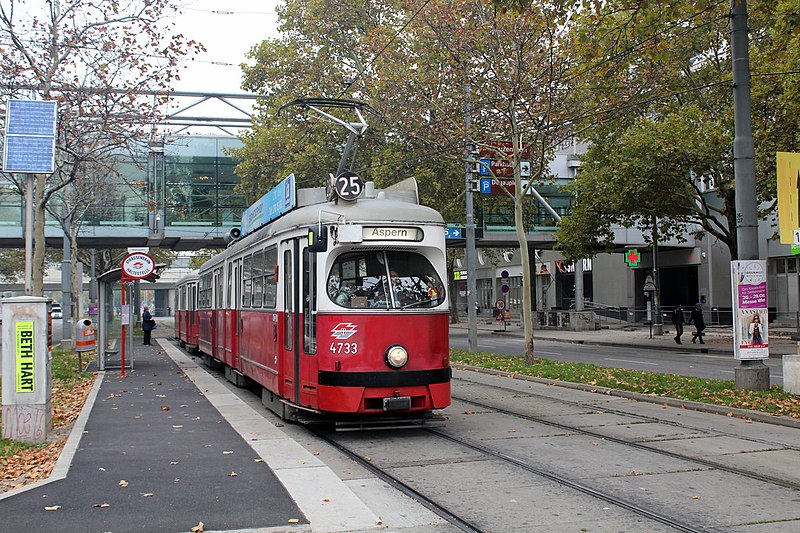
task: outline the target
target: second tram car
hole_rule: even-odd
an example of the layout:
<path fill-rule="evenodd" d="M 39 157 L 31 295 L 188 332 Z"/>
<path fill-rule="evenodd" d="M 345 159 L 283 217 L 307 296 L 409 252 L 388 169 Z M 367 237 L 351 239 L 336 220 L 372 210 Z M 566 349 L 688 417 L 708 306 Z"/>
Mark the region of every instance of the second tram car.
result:
<path fill-rule="evenodd" d="M 196 352 L 199 347 L 199 336 L 196 310 L 197 298 L 197 288 L 199 277 L 197 274 L 189 274 L 177 282 L 176 287 L 175 336 L 181 346 L 186 348 L 189 352 Z"/>
<path fill-rule="evenodd" d="M 208 359 L 225 364 L 227 378 L 241 385 L 246 377 L 262 386 L 262 402 L 285 419 L 300 419 L 304 412 L 326 415 L 376 418 L 408 418 L 450 405 L 450 377 L 444 220 L 437 211 L 419 204 L 415 181 L 411 179 L 380 191 L 367 182 L 357 199 L 334 198 L 330 188 L 297 189 L 295 207 L 266 225 L 250 232 L 203 265 L 197 277 L 197 346 Z M 190 315 L 191 278 L 179 283 L 179 317 Z M 176 320 L 180 340 L 190 346 L 191 335 L 182 333 L 190 318 Z"/>

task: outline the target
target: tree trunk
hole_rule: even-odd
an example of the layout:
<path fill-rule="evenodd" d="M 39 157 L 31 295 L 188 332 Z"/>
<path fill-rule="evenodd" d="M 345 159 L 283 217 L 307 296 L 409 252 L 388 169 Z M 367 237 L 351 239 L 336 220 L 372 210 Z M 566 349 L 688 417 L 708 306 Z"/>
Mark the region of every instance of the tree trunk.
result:
<path fill-rule="evenodd" d="M 524 218 L 524 192 L 521 180 L 520 160 L 521 156 L 521 141 L 517 125 L 515 113 L 512 108 L 511 117 L 511 133 L 513 152 L 513 161 L 515 186 L 514 203 L 514 211 L 516 234 L 518 239 L 522 270 L 522 300 L 523 304 L 521 322 L 523 327 L 525 342 L 524 346 L 525 360 L 527 364 L 535 363 L 533 331 L 533 310 L 531 293 L 530 289 L 532 285 L 530 263 L 530 257 Z"/>
<path fill-rule="evenodd" d="M 81 318 L 81 314 L 82 304 L 81 299 L 83 286 L 82 285 L 82 278 L 78 270 L 78 243 L 77 236 L 79 224 L 72 221 L 69 225 L 69 236 L 71 248 L 70 264 L 72 280 L 71 286 L 72 288 L 72 311 L 71 316 L 73 320 L 77 320 Z"/>
<path fill-rule="evenodd" d="M 34 250 L 32 262 L 32 296 L 44 297 L 43 286 L 45 262 L 45 219 L 46 213 L 44 201 L 44 194 L 47 175 L 43 174 L 35 174 L 34 177 L 35 182 L 33 203 L 34 217 L 34 231 L 33 236 L 34 246 Z"/>

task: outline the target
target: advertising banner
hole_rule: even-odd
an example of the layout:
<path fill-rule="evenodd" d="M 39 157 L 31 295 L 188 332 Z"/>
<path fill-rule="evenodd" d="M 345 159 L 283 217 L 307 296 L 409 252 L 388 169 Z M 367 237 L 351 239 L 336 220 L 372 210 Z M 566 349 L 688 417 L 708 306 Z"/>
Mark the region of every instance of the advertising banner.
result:
<path fill-rule="evenodd" d="M 731 261 L 734 341 L 734 354 L 736 360 L 769 359 L 768 338 L 767 277 L 766 261 L 762 260 Z"/>

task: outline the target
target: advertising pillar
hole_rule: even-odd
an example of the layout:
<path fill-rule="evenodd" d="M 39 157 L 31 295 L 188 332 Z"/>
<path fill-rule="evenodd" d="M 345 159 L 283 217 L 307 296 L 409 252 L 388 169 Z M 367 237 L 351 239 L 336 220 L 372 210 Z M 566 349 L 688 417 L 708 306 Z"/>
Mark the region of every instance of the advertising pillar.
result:
<path fill-rule="evenodd" d="M 3 308 L 2 339 L 2 438 L 33 443 L 44 443 L 52 426 L 51 413 L 51 326 L 48 306 L 49 300 L 45 298 L 24 296 L 4 299 L 2 303 Z"/>
<path fill-rule="evenodd" d="M 767 279 L 766 260 L 742 260 L 731 262 L 732 286 L 734 354 L 736 359 L 743 363 L 735 369 L 736 387 L 748 390 L 769 390 L 769 368 L 760 361 L 769 358 L 768 315 L 767 298 Z"/>

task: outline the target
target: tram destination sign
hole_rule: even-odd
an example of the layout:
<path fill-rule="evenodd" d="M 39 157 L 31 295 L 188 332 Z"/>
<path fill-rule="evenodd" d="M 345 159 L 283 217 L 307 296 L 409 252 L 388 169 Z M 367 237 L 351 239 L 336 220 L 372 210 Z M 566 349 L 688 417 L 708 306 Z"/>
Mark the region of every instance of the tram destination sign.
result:
<path fill-rule="evenodd" d="M 423 238 L 423 232 L 420 228 L 410 227 L 363 227 L 362 238 L 365 241 L 389 240 L 396 241 L 421 241 Z"/>

